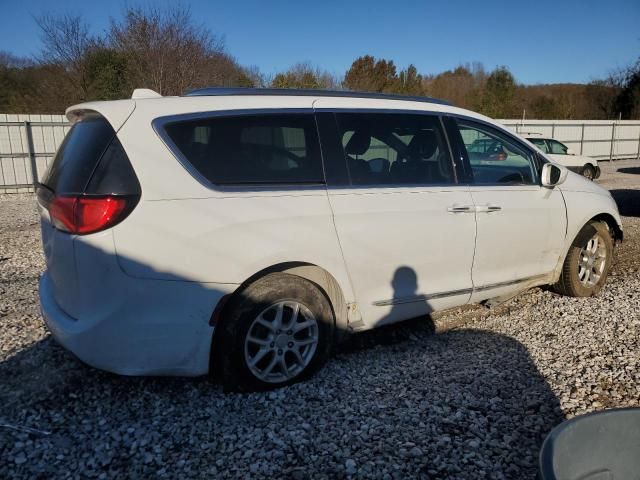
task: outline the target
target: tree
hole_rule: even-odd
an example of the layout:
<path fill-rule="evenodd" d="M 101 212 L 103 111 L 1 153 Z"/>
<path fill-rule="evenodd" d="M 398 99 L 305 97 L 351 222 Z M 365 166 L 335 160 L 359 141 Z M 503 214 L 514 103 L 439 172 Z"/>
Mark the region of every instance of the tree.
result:
<path fill-rule="evenodd" d="M 400 94 L 417 96 L 424 95 L 424 90 L 422 84 L 422 76 L 417 71 L 416 67 L 411 63 L 408 68 L 400 72 L 396 85 L 395 91 Z"/>
<path fill-rule="evenodd" d="M 615 101 L 615 110 L 619 113 L 622 118 L 631 119 L 640 118 L 640 57 L 634 65 L 630 66 L 625 73 L 622 88 Z"/>
<path fill-rule="evenodd" d="M 377 60 L 369 54 L 356 59 L 346 73 L 343 83 L 345 87 L 350 90 L 376 92 L 386 92 L 393 91 L 397 88 L 398 78 L 393 61 L 383 59 Z"/>
<path fill-rule="evenodd" d="M 481 113 L 494 118 L 507 118 L 513 113 L 512 104 L 516 87 L 515 80 L 513 76 L 505 66 L 500 66 L 493 70 L 487 79 L 480 107 Z"/>
<path fill-rule="evenodd" d="M 294 65 L 284 73 L 278 73 L 271 82 L 271 87 L 276 88 L 322 89 L 335 89 L 338 83 L 331 74 L 318 68 L 314 68 L 308 63 L 299 63 Z"/>
<path fill-rule="evenodd" d="M 86 64 L 86 71 L 88 86 L 88 94 L 91 99 L 100 100 L 110 100 L 124 98 L 130 95 L 129 86 L 127 80 L 127 59 L 125 56 L 113 49 L 104 48 L 96 48 L 87 53 Z"/>
<path fill-rule="evenodd" d="M 435 76 L 423 78 L 423 86 L 425 91 L 428 95 L 446 100 L 457 106 L 464 108 L 479 109 L 481 102 L 483 89 L 486 82 L 486 74 L 483 65 L 477 62 L 472 64 L 460 65 L 453 70 L 448 70 Z"/>
<path fill-rule="evenodd" d="M 87 53 L 100 42 L 89 33 L 89 27 L 80 16 L 66 15 L 57 17 L 49 14 L 45 14 L 35 18 L 41 31 L 42 49 L 39 60 L 41 64 L 55 65 L 62 74 L 64 82 L 72 86 L 76 93 L 76 99 L 80 101 L 87 100 L 89 89 L 87 74 Z"/>
<path fill-rule="evenodd" d="M 127 59 L 128 82 L 130 88 L 143 87 L 150 88 L 163 95 L 178 95 L 191 88 L 210 86 L 234 86 L 240 81 L 247 83 L 247 77 L 234 59 L 225 52 L 222 39 L 212 34 L 209 29 L 194 23 L 189 9 L 181 6 L 172 6 L 164 10 L 153 8 L 129 8 L 121 21 L 112 20 L 108 39 L 110 45 Z"/>
<path fill-rule="evenodd" d="M 616 110 L 616 100 L 621 89 L 620 85 L 617 85 L 615 80 L 610 77 L 608 79 L 602 80 L 595 80 L 591 82 L 586 86 L 585 97 L 585 102 L 590 105 L 590 110 L 587 114 L 588 118 L 603 119 L 609 119 L 614 118 Z"/>

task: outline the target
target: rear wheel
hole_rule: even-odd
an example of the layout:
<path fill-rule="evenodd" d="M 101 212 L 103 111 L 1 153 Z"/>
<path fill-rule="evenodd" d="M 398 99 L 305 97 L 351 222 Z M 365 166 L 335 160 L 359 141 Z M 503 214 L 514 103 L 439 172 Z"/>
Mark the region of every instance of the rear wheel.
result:
<path fill-rule="evenodd" d="M 605 283 L 611 266 L 613 254 L 613 241 L 609 231 L 605 224 L 601 222 L 591 222 L 583 227 L 572 244 L 565 260 L 559 281 L 554 285 L 554 289 L 559 293 L 569 296 L 580 297 L 586 297 L 596 295 Z"/>
<path fill-rule="evenodd" d="M 311 282 L 301 277 L 282 273 L 275 273 L 265 276 L 242 291 L 225 310 L 229 312 L 221 326 L 219 341 L 214 346 L 218 351 L 214 361 L 218 366 L 223 385 L 228 390 L 250 391 L 270 389 L 294 383 L 308 377 L 322 365 L 331 350 L 334 327 L 334 317 L 330 303 L 322 291 Z"/>
<path fill-rule="evenodd" d="M 582 174 L 584 177 L 590 180 L 594 180 L 595 176 L 595 171 L 594 167 L 589 164 L 586 164 L 583 169 Z"/>

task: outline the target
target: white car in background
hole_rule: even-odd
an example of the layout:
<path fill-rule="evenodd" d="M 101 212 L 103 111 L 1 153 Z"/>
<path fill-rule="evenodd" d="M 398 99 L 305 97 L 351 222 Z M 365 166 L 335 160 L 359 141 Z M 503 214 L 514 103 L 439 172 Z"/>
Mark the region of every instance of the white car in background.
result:
<path fill-rule="evenodd" d="M 577 155 L 573 150 L 557 140 L 534 133 L 521 133 L 519 134 L 536 146 L 552 160 L 566 167 L 572 171 L 582 175 L 586 178 L 593 180 L 600 176 L 600 167 L 595 159 L 587 156 Z"/>

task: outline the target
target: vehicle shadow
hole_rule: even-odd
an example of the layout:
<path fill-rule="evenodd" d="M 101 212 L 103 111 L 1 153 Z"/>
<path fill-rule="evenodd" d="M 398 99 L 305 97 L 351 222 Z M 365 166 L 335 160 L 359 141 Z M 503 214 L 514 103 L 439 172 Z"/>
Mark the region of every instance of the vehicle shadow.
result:
<path fill-rule="evenodd" d="M 640 167 L 622 167 L 617 169 L 618 173 L 633 174 L 640 174 Z"/>
<path fill-rule="evenodd" d="M 636 217 L 640 217 L 640 190 L 632 189 L 614 189 L 609 191 L 617 203 L 620 214 L 624 216 Z"/>
<path fill-rule="evenodd" d="M 373 345 L 370 338 L 364 348 L 345 349 L 334 357 L 322 371 L 308 381 L 271 392 L 248 394 L 228 394 L 208 379 L 122 377 L 95 370 L 80 363 L 48 337 L 0 364 L 2 416 L 0 422 L 52 432 L 48 435 L 19 433 L 0 428 L 0 459 L 17 441 L 28 442 L 28 454 L 32 461 L 7 471 L 20 475 L 53 477 L 63 471 L 80 471 L 74 459 L 84 456 L 95 471 L 124 476 L 152 476 L 161 469 L 171 478 L 180 475 L 187 461 L 192 472 L 217 476 L 245 476 L 256 461 L 263 476 L 288 477 L 295 472 L 302 477 L 344 477 L 347 459 L 369 457 L 371 470 L 361 472 L 366 478 L 384 469 L 404 477 L 461 478 L 534 478 L 537 456 L 545 435 L 563 419 L 559 402 L 529 356 L 527 349 L 513 338 L 481 330 L 461 329 L 428 336 L 412 322 L 383 328 L 395 334 L 393 343 Z M 249 444 L 255 458 L 245 457 Z"/>
<path fill-rule="evenodd" d="M 429 316 L 359 335 L 310 380 L 271 392 L 229 395 L 208 378 L 121 377 L 85 366 L 48 337 L 32 344 L 0 363 L 0 424 L 37 429 L 29 432 L 0 427 L 0 458 L 11 458 L 3 468 L 0 461 L 0 475 L 51 478 L 66 472 L 92 476 L 104 473 L 109 477 L 215 477 L 342 478 L 348 475 L 437 478 L 534 478 L 537 456 L 544 436 L 563 419 L 559 403 L 544 377 L 538 371 L 526 348 L 514 338 L 484 330 L 462 329 L 435 334 Z M 17 442 L 29 461 L 15 461 Z"/>

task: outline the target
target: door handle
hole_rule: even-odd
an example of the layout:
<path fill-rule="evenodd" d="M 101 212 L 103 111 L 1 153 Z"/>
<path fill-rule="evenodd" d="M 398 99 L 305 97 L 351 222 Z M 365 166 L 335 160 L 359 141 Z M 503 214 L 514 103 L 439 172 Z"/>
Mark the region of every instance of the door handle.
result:
<path fill-rule="evenodd" d="M 497 205 L 490 204 L 486 204 L 484 205 L 480 205 L 476 207 L 476 212 L 482 213 L 486 213 L 497 212 L 502 210 L 502 207 Z"/>
<path fill-rule="evenodd" d="M 474 207 L 470 205 L 455 205 L 455 204 L 447 208 L 447 211 L 451 213 L 471 213 L 475 211 Z"/>

